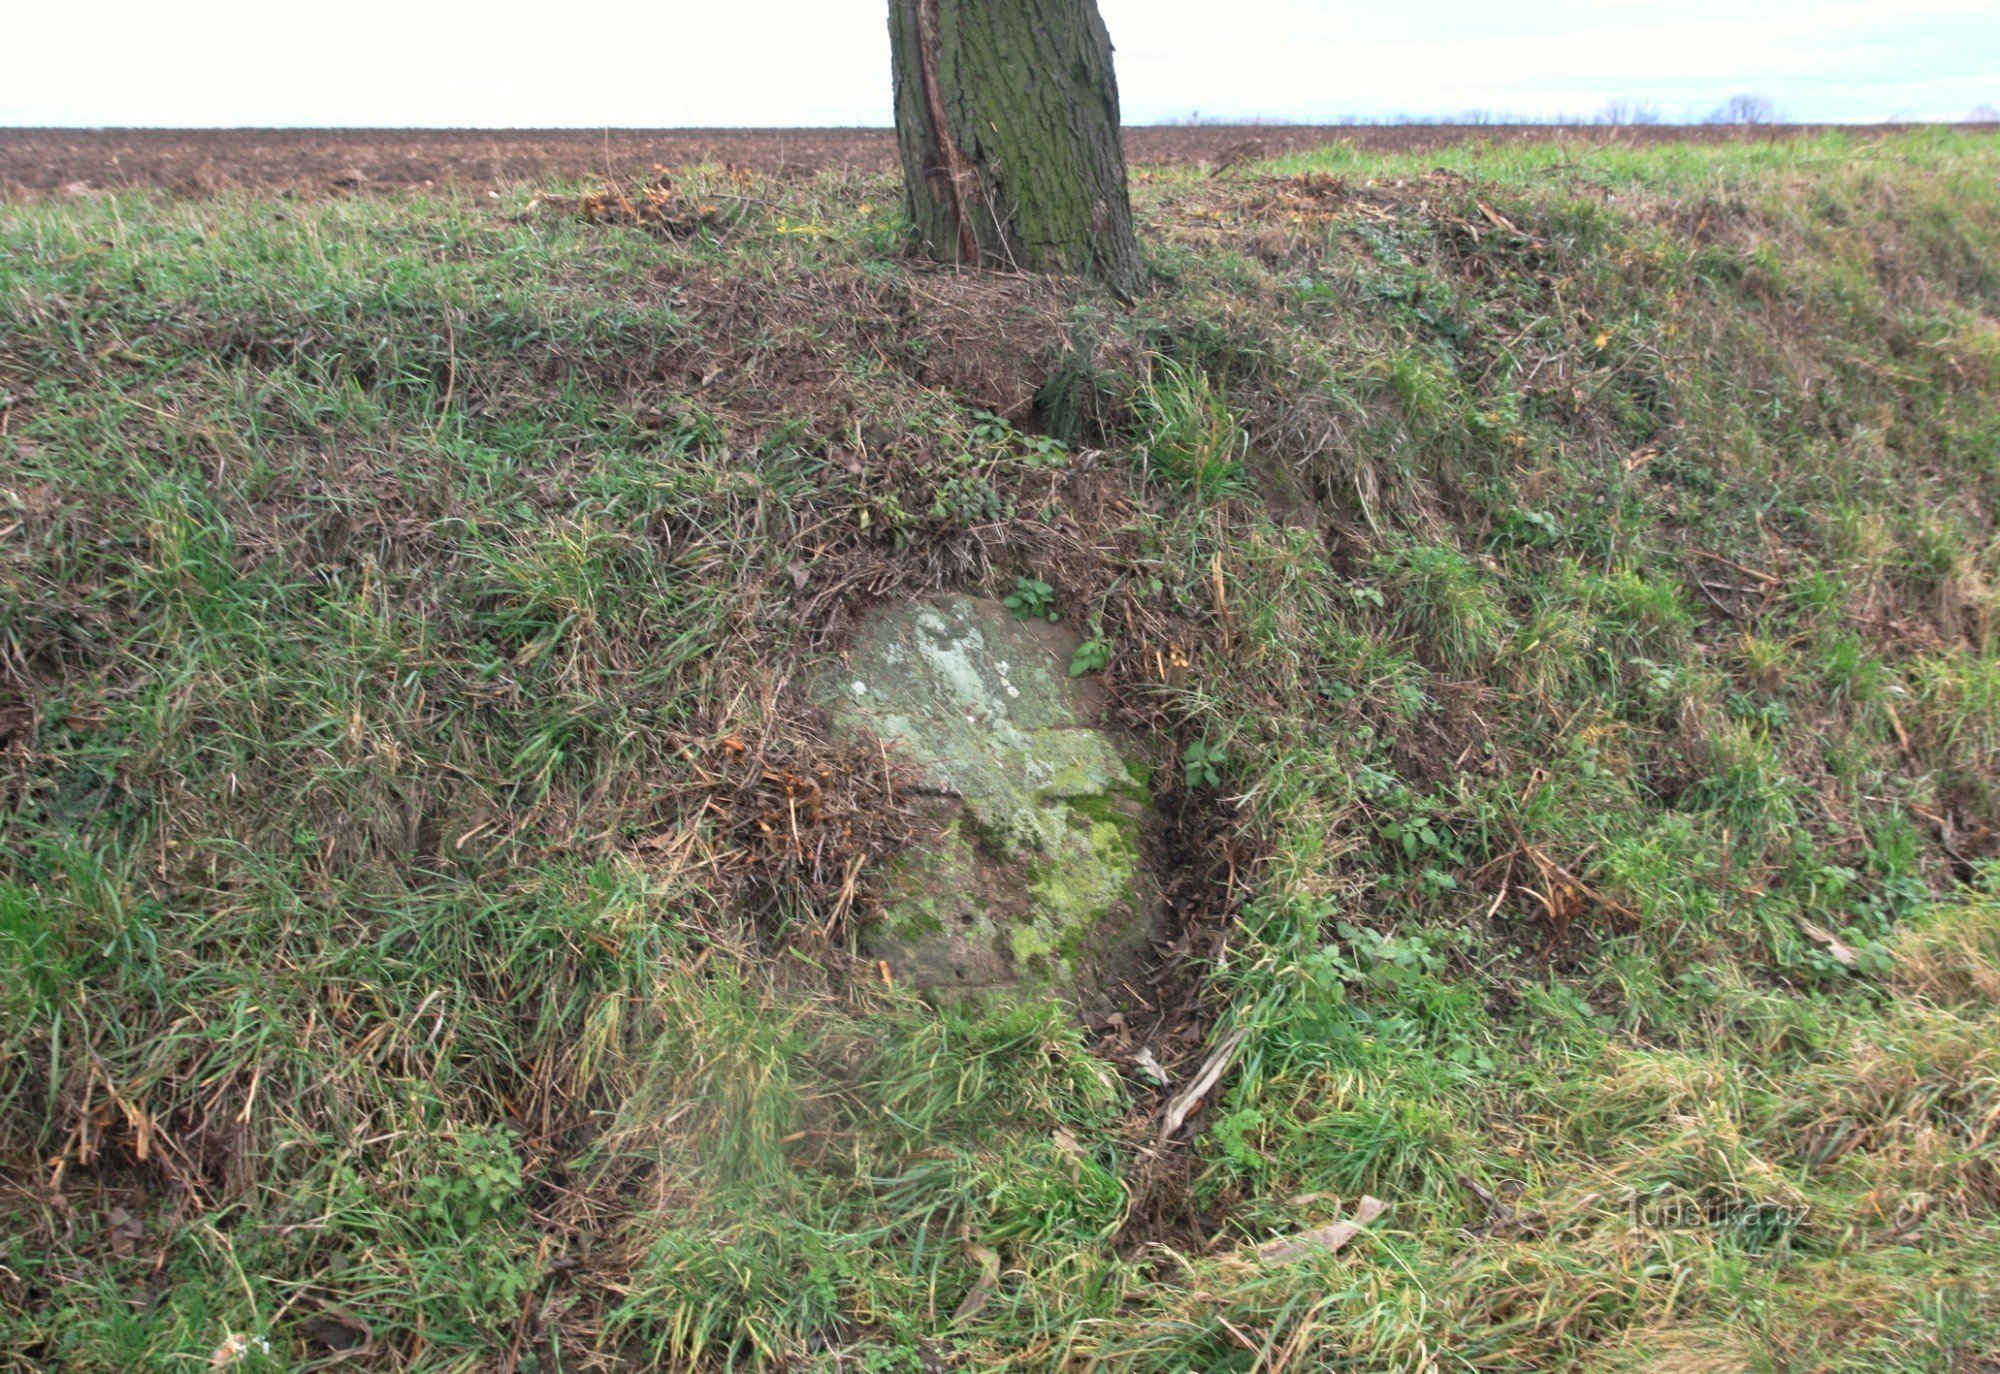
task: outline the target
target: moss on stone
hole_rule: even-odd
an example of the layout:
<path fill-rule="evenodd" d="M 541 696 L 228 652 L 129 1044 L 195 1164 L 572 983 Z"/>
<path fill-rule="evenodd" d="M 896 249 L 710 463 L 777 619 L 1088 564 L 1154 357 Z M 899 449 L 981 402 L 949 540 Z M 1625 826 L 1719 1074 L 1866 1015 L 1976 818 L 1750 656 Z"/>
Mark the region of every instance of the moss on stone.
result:
<path fill-rule="evenodd" d="M 894 906 L 883 918 L 884 932 L 895 941 L 911 941 L 942 933 L 945 929 L 944 919 L 937 913 L 935 900 L 917 894 Z"/>
<path fill-rule="evenodd" d="M 1057 946 L 1048 936 L 1046 932 L 1034 926 L 1015 926 L 1008 935 L 1010 952 L 1020 966 L 1032 968 L 1037 960 L 1057 953 Z"/>
<path fill-rule="evenodd" d="M 1096 795 L 1067 798 L 1065 805 L 1091 823 L 1112 823 L 1120 819 L 1115 803 L 1109 796 Z"/>
<path fill-rule="evenodd" d="M 1151 764 L 1142 759 L 1128 754 L 1122 759 L 1128 779 L 1137 790 L 1136 799 L 1150 803 L 1152 795 L 1152 785 L 1156 770 Z"/>

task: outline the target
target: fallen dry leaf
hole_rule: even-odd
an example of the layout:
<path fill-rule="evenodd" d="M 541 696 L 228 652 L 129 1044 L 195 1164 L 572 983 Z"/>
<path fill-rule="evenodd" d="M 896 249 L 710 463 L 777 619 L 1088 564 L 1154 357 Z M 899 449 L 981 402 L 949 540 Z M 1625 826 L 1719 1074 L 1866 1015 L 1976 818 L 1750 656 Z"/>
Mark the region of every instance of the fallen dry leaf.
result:
<path fill-rule="evenodd" d="M 1844 967 L 1852 968 L 1857 965 L 1859 957 L 1856 951 L 1833 934 L 1810 922 L 1801 922 L 1801 929 L 1809 938 L 1822 945 L 1833 959 Z"/>
<path fill-rule="evenodd" d="M 108 1234 L 111 1251 L 116 1258 L 130 1258 L 135 1254 L 138 1243 L 144 1239 L 145 1231 L 143 1222 L 122 1206 L 114 1206 L 108 1216 L 109 1225 Z"/>
<path fill-rule="evenodd" d="M 1210 1055 L 1189 1085 L 1169 1103 L 1163 1115 L 1160 1138 L 1165 1141 L 1173 1136 L 1221 1079 L 1247 1039 L 1249 1033 L 1246 1027 L 1232 1032 Z"/>
<path fill-rule="evenodd" d="M 965 1321 L 976 1315 L 986 1304 L 999 1282 L 1000 1274 L 1000 1259 L 996 1252 L 979 1245 L 967 1238 L 962 1244 L 966 1256 L 980 1265 L 981 1272 L 954 1312 L 952 1320 L 956 1323 Z"/>
<path fill-rule="evenodd" d="M 267 1356 L 272 1352 L 268 1339 L 230 1333 L 210 1356 L 209 1364 L 211 1369 L 222 1370 L 231 1368 L 249 1356 L 253 1349 Z"/>
<path fill-rule="evenodd" d="M 1258 1246 L 1257 1257 L 1268 1264 L 1286 1262 L 1320 1250 L 1336 1253 L 1385 1212 L 1388 1205 L 1372 1196 L 1364 1196 L 1359 1202 L 1352 1218 L 1294 1236 L 1277 1239 Z"/>

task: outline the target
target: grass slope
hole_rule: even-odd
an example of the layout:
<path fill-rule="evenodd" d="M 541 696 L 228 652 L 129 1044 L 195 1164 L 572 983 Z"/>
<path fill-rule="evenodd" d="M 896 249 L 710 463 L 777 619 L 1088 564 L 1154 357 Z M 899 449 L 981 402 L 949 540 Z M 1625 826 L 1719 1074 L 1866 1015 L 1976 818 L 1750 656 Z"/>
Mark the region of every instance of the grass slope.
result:
<path fill-rule="evenodd" d="M 1456 149 L 1405 159 L 1340 150 L 1228 177 L 1139 176 L 1155 289 L 1132 308 L 1055 283 L 958 277 L 900 257 L 890 183 L 688 172 L 630 192 L 541 201 L 109 198 L 0 207 L 0 1364 L 24 1369 L 183 1370 L 240 1337 L 231 1368 L 1978 1370 L 2000 1340 L 2000 137 L 1941 133 L 1710 147 Z M 789 686 L 873 599 L 949 585 L 1003 596 L 1029 577 L 1110 650 L 1104 678 L 1190 839 L 1174 862 L 1193 912 L 1174 967 L 1208 974 L 1197 1002 L 1101 1036 L 1049 1010 L 934 1013 L 852 964 L 847 935 L 880 861 L 904 841 L 885 765 L 828 748 Z M 1229 1028 L 1250 1034 L 1191 1148 L 1148 1152 L 1159 1093 L 1128 1061 L 1142 1043 L 1181 1075 Z M 1341 1256 L 1260 1263 L 1253 1244 L 1335 1218 L 1367 1192 L 1391 1210 Z"/>

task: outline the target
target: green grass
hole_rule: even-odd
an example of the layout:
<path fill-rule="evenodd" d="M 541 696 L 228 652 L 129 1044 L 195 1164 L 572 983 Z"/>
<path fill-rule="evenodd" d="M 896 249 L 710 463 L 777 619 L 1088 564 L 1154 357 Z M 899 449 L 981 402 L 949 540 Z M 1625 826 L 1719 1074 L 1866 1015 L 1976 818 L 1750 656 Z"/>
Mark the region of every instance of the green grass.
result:
<path fill-rule="evenodd" d="M 1065 286 L 945 273 L 903 259 L 887 182 L 683 176 L 684 199 L 721 205 L 678 238 L 578 220 L 564 201 L 105 199 L 0 206 L 0 1367 L 93 1370 L 198 1368 L 232 1333 L 254 1339 L 238 1367 L 978 1369 L 1971 1370 L 2000 1337 L 2000 137 L 1946 132 L 1641 149 L 1471 146 L 1404 159 L 1337 149 L 1242 176 L 1137 178 L 1155 287 L 1132 308 Z M 796 686 L 869 599 L 950 585 L 1004 597 L 1026 578 L 1108 646 L 1104 678 L 1171 802 L 1192 743 L 1218 760 L 1190 810 L 1239 863 L 1204 1015 L 1250 1034 L 1179 1174 L 1149 1159 L 1151 1089 L 1057 1008 L 937 1012 L 884 985 L 849 952 L 853 893 L 898 845 L 871 761 L 826 746 Z M 1392 1209 L 1339 1257 L 1260 1264 L 1255 1243 L 1333 1220 L 1367 1192 Z M 789 834 L 783 778 L 818 778 L 825 806 Z M 1201 1047 L 1159 1044 L 1183 1076 Z"/>

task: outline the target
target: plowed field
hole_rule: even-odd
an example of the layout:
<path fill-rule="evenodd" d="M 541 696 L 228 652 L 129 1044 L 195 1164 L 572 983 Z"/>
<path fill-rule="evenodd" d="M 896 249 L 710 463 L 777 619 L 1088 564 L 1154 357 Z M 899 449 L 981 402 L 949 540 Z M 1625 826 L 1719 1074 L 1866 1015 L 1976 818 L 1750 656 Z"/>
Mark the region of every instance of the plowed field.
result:
<path fill-rule="evenodd" d="M 520 130 L 250 130 L 0 129 L 0 192 L 156 188 L 196 195 L 235 187 L 331 191 L 392 190 L 452 184 L 480 188 L 643 173 L 655 165 L 719 160 L 763 170 L 885 169 L 894 161 L 894 139 L 889 129 Z M 1780 136 L 1808 132 L 1802 126 L 1605 128 L 1537 125 L 1253 126 L 1138 126 L 1128 130 L 1128 155 L 1139 165 L 1203 164 L 1273 156 L 1343 140 L 1386 151 L 1412 151 L 1469 141 L 1709 141 Z"/>

